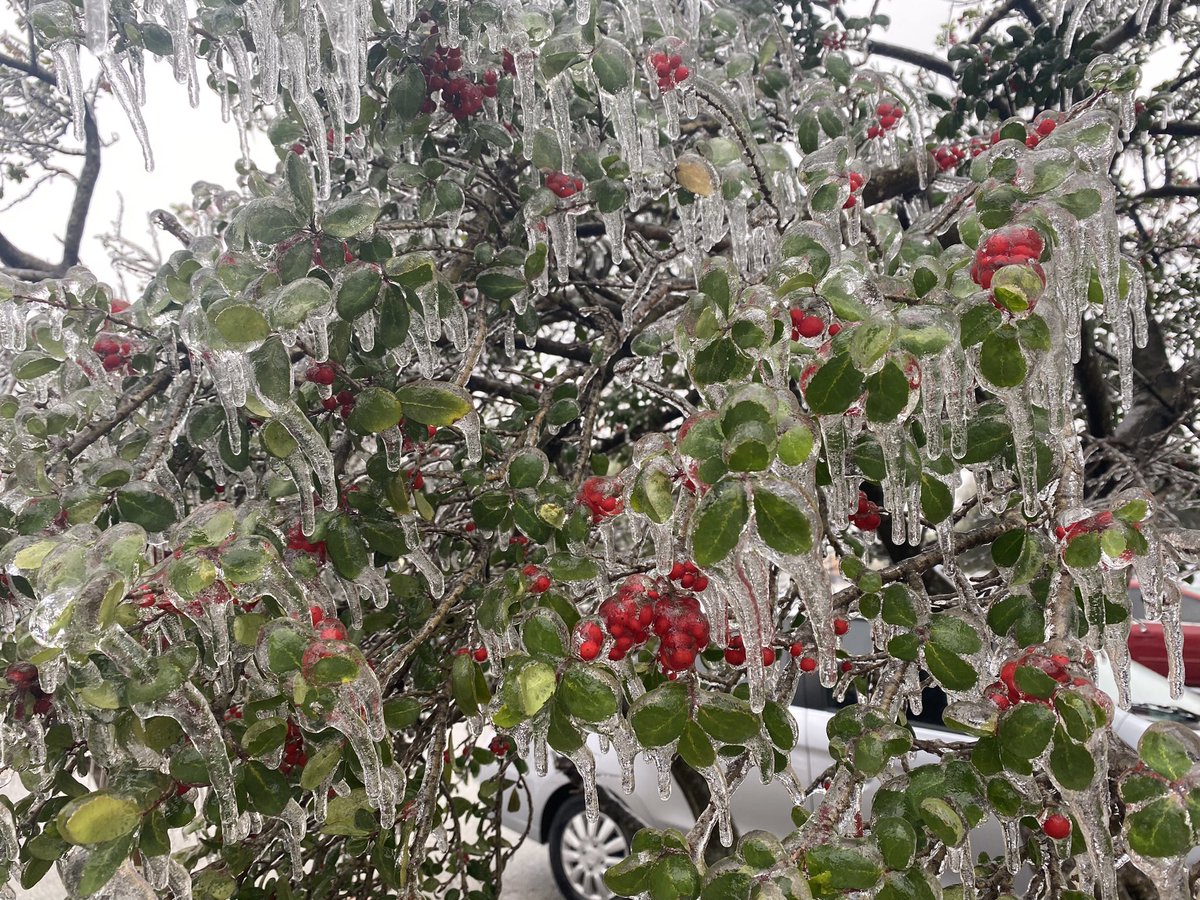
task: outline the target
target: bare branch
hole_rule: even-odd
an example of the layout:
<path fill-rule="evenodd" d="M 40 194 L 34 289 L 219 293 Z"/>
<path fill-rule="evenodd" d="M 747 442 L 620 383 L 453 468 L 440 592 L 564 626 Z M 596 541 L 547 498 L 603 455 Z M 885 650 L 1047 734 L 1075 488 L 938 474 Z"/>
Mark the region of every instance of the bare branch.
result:
<path fill-rule="evenodd" d="M 870 39 L 865 42 L 867 52 L 915 65 L 952 80 L 955 74 L 953 65 L 942 58 L 920 51 L 886 42 Z"/>

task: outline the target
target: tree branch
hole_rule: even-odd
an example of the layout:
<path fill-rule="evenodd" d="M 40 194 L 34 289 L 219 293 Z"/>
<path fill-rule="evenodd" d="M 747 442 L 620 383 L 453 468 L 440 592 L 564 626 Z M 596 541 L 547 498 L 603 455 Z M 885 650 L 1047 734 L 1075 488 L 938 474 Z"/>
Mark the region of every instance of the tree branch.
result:
<path fill-rule="evenodd" d="M 168 367 L 159 370 L 139 389 L 128 396 L 120 403 L 112 416 L 94 425 L 78 436 L 63 452 L 68 460 L 73 460 L 92 444 L 109 433 L 151 398 L 166 388 L 173 378 L 174 372 Z"/>
<path fill-rule="evenodd" d="M 865 206 L 872 206 L 899 197 L 914 194 L 921 190 L 920 168 L 924 159 L 927 173 L 936 172 L 936 166 L 930 154 L 923 150 L 914 150 L 902 158 L 898 166 L 873 171 L 863 188 L 862 199 Z"/>
<path fill-rule="evenodd" d="M 1013 11 L 1018 11 L 1035 27 L 1045 23 L 1046 19 L 1031 0 L 1005 0 L 984 17 L 979 23 L 966 41 L 972 44 L 978 43 L 990 29 Z"/>
<path fill-rule="evenodd" d="M 1149 133 L 1159 135 L 1166 135 L 1176 137 L 1195 137 L 1200 136 L 1200 121 L 1174 121 L 1154 124 L 1149 127 Z"/>
<path fill-rule="evenodd" d="M 100 141 L 98 131 L 90 104 L 84 104 L 85 157 L 83 166 L 78 177 L 76 190 L 69 215 L 65 234 L 62 260 L 59 267 L 59 275 L 79 262 L 79 250 L 87 217 L 101 166 Z"/>
<path fill-rule="evenodd" d="M 1143 27 L 1138 23 L 1136 14 L 1125 20 L 1123 24 L 1116 27 L 1096 41 L 1093 47 L 1097 51 L 1109 53 L 1115 50 L 1122 44 L 1138 35 Z M 1177 13 L 1186 7 L 1196 5 L 1200 0 L 1173 0 L 1168 11 L 1168 17 Z M 1157 14 L 1153 19 L 1157 22 Z"/>
<path fill-rule="evenodd" d="M 952 80 L 955 74 L 953 65 L 940 57 L 920 51 L 886 42 L 869 39 L 866 42 L 866 49 L 869 54 L 875 54 L 911 64 L 945 77 Z"/>
<path fill-rule="evenodd" d="M 1166 185 L 1149 189 L 1130 198 L 1131 204 L 1147 200 L 1170 198 L 1189 198 L 1200 197 L 1200 185 Z"/>

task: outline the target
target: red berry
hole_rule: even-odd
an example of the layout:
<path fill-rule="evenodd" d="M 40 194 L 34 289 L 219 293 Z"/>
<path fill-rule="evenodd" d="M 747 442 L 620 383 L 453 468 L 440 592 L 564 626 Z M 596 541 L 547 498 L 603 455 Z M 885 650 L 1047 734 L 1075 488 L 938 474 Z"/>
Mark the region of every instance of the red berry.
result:
<path fill-rule="evenodd" d="M 473 656 L 476 661 L 482 663 L 488 659 L 488 650 L 484 647 L 479 647 L 474 651 Z"/>
<path fill-rule="evenodd" d="M 688 67 L 681 65 L 676 67 L 674 74 L 674 78 L 676 82 L 683 82 L 689 77 L 690 73 Z"/>
<path fill-rule="evenodd" d="M 789 647 L 789 654 L 794 658 L 801 656 L 803 652 L 803 645 L 799 642 L 792 642 Z"/>
<path fill-rule="evenodd" d="M 802 337 L 807 338 L 813 338 L 822 334 L 825 329 L 825 321 L 818 316 L 812 315 L 806 315 L 801 321 L 797 329 Z"/>
<path fill-rule="evenodd" d="M 124 357 L 114 353 L 105 356 L 102 361 L 102 365 L 106 371 L 112 372 L 124 366 L 126 361 Z"/>
<path fill-rule="evenodd" d="M 813 672 L 817 667 L 817 662 L 815 658 L 809 657 L 803 657 L 800 662 L 800 667 L 803 672 Z"/>
<path fill-rule="evenodd" d="M 849 625 L 846 620 L 839 618 L 835 618 L 833 624 L 833 628 L 836 635 L 841 636 L 845 635 L 849 629 Z"/>
<path fill-rule="evenodd" d="M 537 575 L 539 571 L 538 567 L 533 564 L 527 564 L 522 571 L 523 575 L 529 577 L 533 577 Z"/>
<path fill-rule="evenodd" d="M 314 628 L 319 626 L 325 618 L 324 610 L 320 606 L 314 605 L 309 608 L 311 623 Z"/>
<path fill-rule="evenodd" d="M 839 333 L 842 329 L 842 326 L 838 323 L 830 323 L 828 330 L 829 337 L 832 337 Z"/>
<path fill-rule="evenodd" d="M 339 620 L 327 620 L 318 631 L 319 637 L 323 640 L 333 640 L 342 641 L 346 639 L 347 633 L 344 625 Z"/>
<path fill-rule="evenodd" d="M 1061 814 L 1056 813 L 1049 816 L 1043 821 L 1042 826 L 1043 832 L 1049 837 L 1055 840 L 1060 840 L 1064 839 L 1070 835 L 1072 828 L 1072 824 L 1069 818 Z"/>
<path fill-rule="evenodd" d="M 543 575 L 535 579 L 530 587 L 530 591 L 534 593 L 542 593 L 549 589 L 551 582 L 550 577 Z"/>
<path fill-rule="evenodd" d="M 769 647 L 762 647 L 762 661 L 764 666 L 771 666 L 776 660 L 776 653 L 774 649 Z"/>
<path fill-rule="evenodd" d="M 1047 118 L 1042 120 L 1037 124 L 1036 129 L 1037 133 L 1043 137 L 1047 136 L 1053 132 L 1057 126 L 1057 122 L 1053 119 Z"/>
<path fill-rule="evenodd" d="M 594 660 L 599 655 L 600 647 L 600 643 L 590 640 L 584 642 L 580 645 L 579 652 L 581 659 L 588 661 Z"/>

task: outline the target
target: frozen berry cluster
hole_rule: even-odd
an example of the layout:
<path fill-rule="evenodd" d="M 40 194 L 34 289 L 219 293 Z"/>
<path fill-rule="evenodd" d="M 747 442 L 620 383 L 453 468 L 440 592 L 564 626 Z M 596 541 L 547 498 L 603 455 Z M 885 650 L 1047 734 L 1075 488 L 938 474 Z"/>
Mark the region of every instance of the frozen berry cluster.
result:
<path fill-rule="evenodd" d="M 868 139 L 880 138 L 895 128 L 903 116 L 904 111 L 901 106 L 884 101 L 878 104 L 875 111 L 875 122 L 868 127 L 867 132 Z"/>
<path fill-rule="evenodd" d="M 305 372 L 305 379 L 310 382 L 322 386 L 329 386 L 334 383 L 336 376 L 336 369 L 330 364 L 324 364 L 316 364 L 308 366 Z"/>
<path fill-rule="evenodd" d="M 12 715 L 14 720 L 21 721 L 30 713 L 37 715 L 45 715 L 51 711 L 53 704 L 51 695 L 41 689 L 37 667 L 30 663 L 19 662 L 9 665 L 6 670 L 5 679 L 14 690 Z"/>
<path fill-rule="evenodd" d="M 1025 143 L 1027 147 L 1031 149 L 1037 147 L 1040 142 L 1054 132 L 1058 124 L 1057 120 L 1052 115 L 1048 115 L 1035 123 L 1032 130 L 1028 132 Z"/>
<path fill-rule="evenodd" d="M 966 151 L 959 145 L 942 144 L 932 152 L 940 171 L 948 171 L 956 169 L 966 157 Z"/>
<path fill-rule="evenodd" d="M 803 340 L 812 340 L 823 336 L 826 331 L 826 322 L 822 317 L 809 313 L 802 309 L 794 308 L 789 311 L 791 326 L 791 340 L 796 341 Z M 835 322 L 828 325 L 828 336 L 831 338 L 840 332 L 842 326 Z"/>
<path fill-rule="evenodd" d="M 652 580 L 640 575 L 634 575 L 625 580 L 614 595 L 603 602 L 598 611 L 603 629 L 596 622 L 583 622 L 578 630 L 581 641 L 578 652 L 583 659 L 595 659 L 602 648 L 604 629 L 614 640 L 607 656 L 613 661 L 622 659 L 631 651 L 647 642 L 652 634 L 659 638 L 657 657 L 662 668 L 670 674 L 690 669 L 700 652 L 708 645 L 710 638 L 709 622 L 693 593 L 676 593 L 669 580 Z M 697 577 L 707 586 L 707 578 L 697 571 L 693 572 L 682 569 L 677 580 L 682 584 L 684 578 L 691 577 L 694 590 Z"/>
<path fill-rule="evenodd" d="M 459 73 L 463 66 L 462 50 L 458 47 L 447 48 L 439 44 L 431 54 L 421 61 L 421 70 L 425 77 L 427 95 L 421 107 L 422 112 L 430 114 L 437 110 L 437 103 L 433 96 L 440 92 L 442 108 L 460 122 L 482 111 L 484 99 L 497 97 L 499 75 L 494 69 L 484 71 L 481 84 Z"/>
<path fill-rule="evenodd" d="M 620 496 L 620 485 L 611 479 L 600 476 L 595 476 L 584 481 L 577 497 L 577 502 L 589 509 L 594 525 L 608 518 L 619 515 L 623 510 L 623 502 Z"/>
<path fill-rule="evenodd" d="M 532 593 L 543 593 L 550 589 L 552 581 L 548 574 L 539 566 L 530 563 L 523 568 L 522 573 L 529 580 L 528 585 L 528 590 Z"/>
<path fill-rule="evenodd" d="M 861 173 L 854 171 L 850 171 L 847 178 L 850 194 L 843 206 L 844 209 L 850 209 L 857 205 L 858 198 L 858 194 L 865 182 L 864 177 Z"/>
<path fill-rule="evenodd" d="M 659 89 L 665 92 L 670 91 L 690 77 L 690 71 L 684 63 L 681 55 L 677 53 L 669 53 L 660 51 L 652 54 L 649 59 L 656 76 Z"/>
<path fill-rule="evenodd" d="M 1017 657 L 1009 660 L 1001 667 L 999 680 L 986 687 L 982 697 L 1002 711 L 1021 703 L 1035 703 L 1054 709 L 1054 697 L 1064 689 L 1076 692 L 1097 705 L 1110 720 L 1112 712 L 1112 700 L 1097 688 L 1094 684 L 1070 658 L 1064 654 L 1047 652 L 1045 647 L 1034 646 L 1026 649 Z M 1033 694 L 1023 689 L 1019 672 L 1023 668 L 1034 669 L 1050 677 L 1057 685 L 1051 691 L 1040 690 Z M 1083 661 L 1084 667 L 1094 664 L 1094 658 L 1088 650 Z M 1031 682 L 1026 681 L 1025 687 L 1029 688 Z"/>
<path fill-rule="evenodd" d="M 279 772 L 286 775 L 297 769 L 303 769 L 308 760 L 304 746 L 303 733 L 293 720 L 287 721 L 285 742 Z"/>
<path fill-rule="evenodd" d="M 668 575 L 669 580 L 679 583 L 680 587 L 687 591 L 702 592 L 707 588 L 709 582 L 707 576 L 703 574 L 692 561 L 674 563 Z"/>
<path fill-rule="evenodd" d="M 111 335 L 101 334 L 94 343 L 92 349 L 101 359 L 103 367 L 108 372 L 126 370 L 129 364 L 133 348 L 130 342 L 118 340 Z"/>
<path fill-rule="evenodd" d="M 317 558 L 318 561 L 323 563 L 327 558 L 327 549 L 324 541 L 312 542 L 305 536 L 299 523 L 294 523 L 287 532 L 287 549 L 308 554 Z"/>
<path fill-rule="evenodd" d="M 1031 265 L 1036 273 L 1045 281 L 1044 271 L 1037 262 L 1044 248 L 1043 238 L 1035 227 L 1020 225 L 1009 225 L 993 232 L 978 247 L 970 272 L 971 279 L 985 290 L 990 290 L 995 272 L 1008 265 Z"/>
<path fill-rule="evenodd" d="M 876 531 L 881 523 L 880 509 L 877 504 L 869 499 L 864 492 L 860 491 L 856 510 L 849 517 L 850 524 L 863 531 Z"/>
<path fill-rule="evenodd" d="M 571 176 L 561 172 L 550 172 L 545 179 L 546 187 L 557 196 L 562 199 L 566 199 L 584 190 L 584 181 L 580 178 Z"/>
<path fill-rule="evenodd" d="M 331 640 L 344 641 L 347 636 L 346 628 L 339 619 L 327 615 L 322 607 L 318 605 L 312 605 L 309 610 L 311 624 L 316 631 L 319 639 L 324 640 Z"/>

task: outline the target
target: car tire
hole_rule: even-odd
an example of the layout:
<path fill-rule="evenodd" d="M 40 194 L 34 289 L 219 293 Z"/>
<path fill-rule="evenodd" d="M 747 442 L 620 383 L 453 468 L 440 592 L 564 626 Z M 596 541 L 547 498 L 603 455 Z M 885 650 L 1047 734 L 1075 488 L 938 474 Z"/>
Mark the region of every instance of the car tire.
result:
<path fill-rule="evenodd" d="M 565 900 L 606 900 L 615 896 L 608 889 L 603 880 L 604 871 L 625 857 L 629 851 L 632 830 L 625 817 L 610 809 L 602 802 L 598 819 L 594 823 L 587 820 L 585 802 L 581 796 L 571 796 L 558 808 L 550 826 L 548 844 L 552 872 L 557 885 Z"/>

